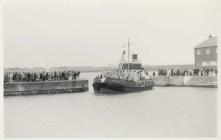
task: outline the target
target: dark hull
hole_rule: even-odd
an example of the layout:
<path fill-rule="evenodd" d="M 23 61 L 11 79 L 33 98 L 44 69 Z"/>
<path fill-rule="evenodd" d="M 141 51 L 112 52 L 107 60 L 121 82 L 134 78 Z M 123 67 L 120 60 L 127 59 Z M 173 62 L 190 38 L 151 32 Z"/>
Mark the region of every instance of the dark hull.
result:
<path fill-rule="evenodd" d="M 106 80 L 105 81 L 105 82 L 100 83 L 102 82 L 94 81 L 93 86 L 95 94 L 96 93 L 109 94 L 116 94 L 125 93 L 136 92 L 150 90 L 153 88 L 153 81 L 151 80 L 146 80 L 145 84 L 141 85 L 138 85 L 140 84 L 133 81 L 124 80 L 120 79 L 114 79 L 110 78 Z"/>

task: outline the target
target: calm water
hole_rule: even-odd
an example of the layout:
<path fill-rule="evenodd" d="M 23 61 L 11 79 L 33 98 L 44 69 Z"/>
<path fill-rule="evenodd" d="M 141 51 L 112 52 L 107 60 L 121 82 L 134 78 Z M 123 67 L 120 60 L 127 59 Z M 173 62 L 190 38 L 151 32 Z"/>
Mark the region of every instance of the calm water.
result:
<path fill-rule="evenodd" d="M 5 97 L 5 137 L 131 137 L 166 136 L 216 136 L 216 105 L 217 89 L 211 88 L 164 87 L 155 87 L 154 90 L 137 93 L 118 95 L 108 95 L 94 96 L 91 86 L 89 92 L 69 94 L 46 95 L 34 96 L 12 97 Z M 80 77 L 90 79 L 90 87 L 93 76 L 94 78 L 98 73 L 83 73 Z"/>

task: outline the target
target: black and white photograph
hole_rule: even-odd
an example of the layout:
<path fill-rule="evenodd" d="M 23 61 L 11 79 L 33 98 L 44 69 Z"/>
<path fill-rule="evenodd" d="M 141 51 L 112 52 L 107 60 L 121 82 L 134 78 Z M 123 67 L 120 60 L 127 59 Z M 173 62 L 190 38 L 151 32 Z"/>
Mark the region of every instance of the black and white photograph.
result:
<path fill-rule="evenodd" d="M 163 137 L 192 138 L 218 138 L 219 102 L 218 98 L 219 52 L 219 43 L 220 37 L 218 31 L 220 16 L 220 9 L 221 1 L 217 0 L 72 0 L 48 0 L 44 1 L 30 0 L 3 0 L 0 14 L 2 23 L 1 30 L 2 56 L 1 75 L 2 95 L 1 128 L 2 138 L 140 138 Z"/>

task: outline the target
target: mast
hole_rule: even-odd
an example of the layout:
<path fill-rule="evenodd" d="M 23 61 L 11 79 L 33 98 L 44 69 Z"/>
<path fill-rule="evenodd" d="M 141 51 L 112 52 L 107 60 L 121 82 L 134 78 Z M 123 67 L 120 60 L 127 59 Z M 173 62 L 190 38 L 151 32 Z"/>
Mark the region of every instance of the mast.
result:
<path fill-rule="evenodd" d="M 130 38 L 128 36 L 128 45 L 127 43 L 128 47 L 128 79 L 130 75 L 129 65 L 130 61 L 130 39 L 129 41 Z"/>
<path fill-rule="evenodd" d="M 131 43 L 130 40 L 129 36 L 128 38 L 127 47 L 128 59 L 127 57 L 128 69 L 127 67 L 128 73 L 128 79 L 130 75 L 130 68 L 129 70 L 130 62 L 130 46 L 131 44 L 135 44 L 136 43 Z"/>
<path fill-rule="evenodd" d="M 130 38 L 128 37 L 127 49 L 128 55 L 127 62 L 128 60 L 128 80 L 130 76 Z"/>

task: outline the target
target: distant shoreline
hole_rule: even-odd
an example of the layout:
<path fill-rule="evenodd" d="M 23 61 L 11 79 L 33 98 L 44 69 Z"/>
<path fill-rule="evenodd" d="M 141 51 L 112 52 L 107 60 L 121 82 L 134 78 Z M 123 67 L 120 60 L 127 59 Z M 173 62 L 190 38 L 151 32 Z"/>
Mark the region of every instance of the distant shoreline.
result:
<path fill-rule="evenodd" d="M 70 70 L 74 70 L 86 73 L 89 72 L 95 72 L 110 71 L 116 68 L 117 67 L 111 66 L 98 67 L 96 66 L 82 66 L 70 67 L 67 66 L 63 67 L 54 67 L 48 68 L 48 71 L 61 71 Z M 174 68 L 181 69 L 190 69 L 194 68 L 194 65 L 192 64 L 188 64 L 190 65 L 144 65 L 145 70 L 149 70 L 152 71 L 162 69 L 169 69 L 171 68 L 176 69 Z M 4 68 L 4 72 L 39 72 L 47 70 L 45 69 L 47 68 L 41 67 L 25 68 L 19 67 L 16 67 L 12 68 Z"/>
<path fill-rule="evenodd" d="M 4 72 L 35 72 L 50 71 L 60 71 L 73 70 L 82 72 L 86 73 L 91 72 L 98 72 L 109 71 L 113 70 L 117 68 L 116 66 L 106 66 L 102 67 L 92 66 L 82 66 L 70 67 L 67 66 L 63 67 L 52 67 L 47 69 L 43 67 L 24 68 L 20 67 L 8 68 L 4 68 Z M 146 71 L 158 71 L 160 69 L 167 69 L 165 70 L 172 69 L 191 69 L 195 68 L 195 65 L 193 64 L 186 64 L 184 65 L 145 65 L 143 66 Z"/>

